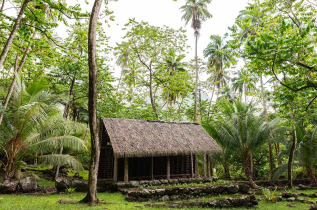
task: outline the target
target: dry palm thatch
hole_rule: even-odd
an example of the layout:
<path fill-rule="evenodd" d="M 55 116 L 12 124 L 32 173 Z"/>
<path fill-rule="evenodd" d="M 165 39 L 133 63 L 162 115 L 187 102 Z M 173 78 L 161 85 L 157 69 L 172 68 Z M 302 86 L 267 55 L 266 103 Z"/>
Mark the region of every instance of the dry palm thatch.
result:
<path fill-rule="evenodd" d="M 104 125 L 113 148 L 114 155 L 118 157 L 136 157 L 177 155 L 181 155 L 215 153 L 220 153 L 221 149 L 217 143 L 212 138 L 203 128 L 200 124 L 194 123 L 178 123 L 154 121 L 149 121 L 125 119 L 103 118 L 101 121 Z"/>

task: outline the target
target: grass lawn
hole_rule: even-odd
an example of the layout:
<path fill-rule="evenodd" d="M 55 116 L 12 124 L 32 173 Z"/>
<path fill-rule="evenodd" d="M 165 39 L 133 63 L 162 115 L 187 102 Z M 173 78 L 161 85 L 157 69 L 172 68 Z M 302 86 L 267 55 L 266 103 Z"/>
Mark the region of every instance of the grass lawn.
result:
<path fill-rule="evenodd" d="M 47 210 L 68 209 L 74 210 L 79 209 L 119 209 L 123 210 L 128 209 L 146 209 L 148 208 L 143 206 L 147 203 L 145 202 L 141 203 L 133 202 L 129 202 L 125 201 L 124 197 L 119 193 L 99 193 L 98 196 L 103 203 L 95 206 L 91 206 L 84 204 L 61 204 L 57 202 L 60 200 L 73 200 L 78 201 L 84 197 L 86 193 L 75 193 L 71 194 L 59 194 L 43 196 L 25 195 L 0 195 L 0 209 L 7 210 L 26 209 L 39 210 L 43 209 Z M 312 204 L 307 204 L 295 203 L 296 207 L 292 208 L 287 206 L 288 202 L 269 203 L 261 201 L 256 209 L 270 210 L 274 209 L 278 210 L 289 209 L 302 209 L 300 210 L 308 209 Z M 201 198 L 202 200 L 206 200 L 215 198 L 210 197 L 208 198 Z M 302 191 L 308 193 L 308 191 Z"/>

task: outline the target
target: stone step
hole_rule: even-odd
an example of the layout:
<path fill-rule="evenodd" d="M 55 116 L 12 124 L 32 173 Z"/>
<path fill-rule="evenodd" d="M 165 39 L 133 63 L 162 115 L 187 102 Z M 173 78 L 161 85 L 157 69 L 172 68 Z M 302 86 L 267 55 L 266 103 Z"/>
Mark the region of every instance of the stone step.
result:
<path fill-rule="evenodd" d="M 123 194 L 126 195 L 126 199 L 129 201 L 138 201 L 159 200 L 163 201 L 172 200 L 176 200 L 192 198 L 211 195 L 223 195 L 240 193 L 244 194 L 248 194 L 250 189 L 249 185 L 243 184 L 231 184 L 229 185 L 209 185 L 190 187 L 169 187 L 152 189 L 150 188 L 146 188 L 142 189 L 138 188 L 123 188 L 118 190 Z"/>

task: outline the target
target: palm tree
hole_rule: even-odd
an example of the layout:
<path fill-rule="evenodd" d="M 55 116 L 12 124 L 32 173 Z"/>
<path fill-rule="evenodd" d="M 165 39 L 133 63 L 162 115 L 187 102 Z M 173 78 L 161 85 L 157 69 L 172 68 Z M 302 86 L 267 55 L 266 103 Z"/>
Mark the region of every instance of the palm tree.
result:
<path fill-rule="evenodd" d="M 317 181 L 315 173 L 315 171 L 317 163 L 317 152 L 316 154 L 317 146 L 317 126 L 311 133 L 308 132 L 304 133 L 306 132 L 302 129 L 298 128 L 297 129 L 298 136 L 297 134 L 299 145 L 298 143 L 299 148 L 300 158 L 301 165 L 302 165 L 306 168 L 307 174 L 310 179 L 310 185 L 314 187 L 317 186 Z"/>
<path fill-rule="evenodd" d="M 221 85 L 225 83 L 226 75 L 225 68 L 229 63 L 230 59 L 230 55 L 228 50 L 228 46 L 225 41 L 226 37 L 226 35 L 222 37 L 218 35 L 211 35 L 210 37 L 211 41 L 208 45 L 204 51 L 204 57 L 209 59 L 208 60 L 208 66 L 210 70 L 211 68 L 213 75 L 213 77 L 214 89 L 217 85 L 218 93 L 218 95 Z M 213 94 L 212 92 L 211 101 L 212 103 Z"/>
<path fill-rule="evenodd" d="M 206 129 L 212 136 L 224 149 L 228 149 L 240 155 L 242 164 L 244 168 L 245 175 L 253 188 L 259 188 L 253 181 L 252 168 L 253 163 L 251 158 L 254 151 L 262 145 L 269 137 L 272 131 L 276 126 L 278 122 L 277 119 L 270 122 L 265 122 L 263 117 L 257 116 L 253 103 L 245 104 L 240 101 L 236 101 L 232 103 L 227 100 L 223 100 L 219 102 L 220 112 L 216 118 L 204 126 Z"/>
<path fill-rule="evenodd" d="M 198 63 L 197 58 L 198 60 L 197 53 L 197 45 L 199 34 L 199 32 L 201 28 L 201 22 L 206 20 L 207 19 L 212 17 L 207 8 L 207 4 L 211 2 L 211 0 L 187 0 L 185 5 L 180 8 L 184 14 L 183 13 L 182 19 L 186 21 L 186 26 L 191 20 L 191 26 L 194 30 L 195 42 L 195 56 L 196 76 L 195 97 L 195 107 L 194 122 L 197 122 L 197 105 L 198 85 L 198 80 L 199 82 L 198 73 Z"/>
<path fill-rule="evenodd" d="M 45 163 L 51 165 L 67 165 L 76 169 L 82 169 L 80 162 L 70 155 L 64 154 L 56 154 L 61 146 L 69 149 L 73 151 L 84 150 L 86 149 L 85 143 L 79 138 L 74 135 L 75 132 L 79 132 L 85 130 L 84 126 L 75 123 L 71 123 L 62 117 L 62 114 L 57 105 L 61 98 L 46 91 L 48 86 L 40 83 L 33 83 L 27 89 L 19 79 L 14 87 L 13 97 L 8 110 L 3 110 L 4 114 L 3 122 L 0 127 L 0 143 L 2 156 L 4 157 L 2 161 L 2 168 L 5 173 L 5 180 L 12 179 L 19 168 L 21 162 L 26 158 L 36 158 Z"/>
<path fill-rule="evenodd" d="M 256 83 L 257 79 L 247 71 L 244 69 L 235 72 L 235 76 L 236 77 L 232 78 L 232 84 L 231 88 L 233 91 L 237 91 L 242 95 L 244 95 L 244 101 L 246 104 L 247 100 L 247 93 L 251 91 L 252 90 L 256 90 Z"/>

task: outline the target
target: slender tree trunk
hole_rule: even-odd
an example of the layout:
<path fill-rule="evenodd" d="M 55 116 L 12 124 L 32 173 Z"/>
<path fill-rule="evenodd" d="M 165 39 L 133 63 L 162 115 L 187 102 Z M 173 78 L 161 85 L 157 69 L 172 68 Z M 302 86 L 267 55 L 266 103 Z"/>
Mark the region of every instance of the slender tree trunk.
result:
<path fill-rule="evenodd" d="M 76 77 L 76 73 L 75 73 L 73 78 L 71 82 L 70 88 L 68 94 L 68 101 L 65 106 L 64 110 L 63 117 L 66 118 L 68 117 L 70 108 L 70 99 L 73 94 L 73 88 L 75 83 Z"/>
<path fill-rule="evenodd" d="M 27 6 L 27 4 L 31 1 L 29 0 L 24 0 L 23 4 L 22 5 L 19 13 L 15 22 L 13 26 L 13 28 L 2 51 L 0 57 L 0 69 L 2 68 L 3 64 L 4 61 L 11 46 L 17 30 L 19 27 L 21 19 Z"/>
<path fill-rule="evenodd" d="M 88 36 L 88 53 L 89 75 L 89 98 L 88 102 L 89 118 L 89 124 L 91 136 L 91 154 L 89 175 L 88 186 L 88 191 L 86 197 L 81 201 L 87 203 L 98 203 L 99 201 L 97 197 L 97 179 L 99 164 L 100 149 L 100 145 L 98 133 L 97 110 L 97 82 L 98 84 L 97 76 L 97 72 L 98 68 L 97 66 L 96 43 L 96 34 L 98 19 L 99 14 L 103 0 L 95 0 L 92 10 L 90 18 Z"/>
<path fill-rule="evenodd" d="M 0 12 L 3 12 L 4 7 L 5 3 L 5 0 L 3 0 L 2 3 L 0 10 Z"/>
<path fill-rule="evenodd" d="M 197 102 L 198 86 L 198 80 L 199 82 L 198 73 L 198 63 L 197 50 L 198 34 L 195 33 L 195 61 L 196 77 L 195 90 L 194 101 L 195 105 L 194 103 L 194 122 L 196 123 L 198 122 L 197 115 Z"/>
<path fill-rule="evenodd" d="M 207 174 L 207 170 L 206 166 L 208 162 L 207 159 L 207 155 L 205 154 L 203 154 L 203 162 L 202 173 L 205 178 Z"/>
<path fill-rule="evenodd" d="M 214 84 L 212 91 L 212 92 L 210 100 L 210 106 L 208 110 L 208 115 L 206 116 L 210 116 L 211 109 L 213 101 L 214 92 L 215 90 L 216 84 Z"/>
<path fill-rule="evenodd" d="M 250 159 L 250 174 L 252 177 L 253 179 L 254 175 L 254 168 L 253 157 L 253 153 L 250 153 L 249 157 Z"/>
<path fill-rule="evenodd" d="M 25 61 L 30 49 L 30 44 L 29 44 L 26 49 L 23 56 L 20 61 L 19 65 L 14 73 L 13 79 L 9 88 L 7 95 L 3 104 L 3 108 L 5 111 L 7 107 L 11 97 L 17 78 L 16 79 L 17 74 L 19 74 L 25 62 Z M 0 116 L 0 125 L 1 125 L 3 118 L 3 113 L 1 113 Z M 35 35 L 35 33 L 34 32 L 32 39 Z"/>
<path fill-rule="evenodd" d="M 153 86 L 152 88 L 153 78 L 152 69 L 150 69 L 150 86 L 149 84 L 150 88 L 149 86 L 150 90 L 150 98 L 153 111 L 155 115 L 156 119 L 158 119 L 158 115 L 157 112 L 154 98 L 153 93 Z"/>
<path fill-rule="evenodd" d="M 280 149 L 280 145 L 278 142 L 276 145 L 277 148 L 276 153 L 278 161 L 278 166 L 282 165 L 282 160 L 280 156 L 279 158 Z"/>
<path fill-rule="evenodd" d="M 227 179 L 231 179 L 231 176 L 228 162 L 226 161 L 224 161 L 223 168 L 224 166 L 225 178 Z"/>
<path fill-rule="evenodd" d="M 310 178 L 310 184 L 312 187 L 316 187 L 317 185 L 317 180 L 314 172 L 315 170 L 315 169 L 309 166 L 306 166 L 307 173 L 309 178 Z"/>
<path fill-rule="evenodd" d="M 59 174 L 60 165 L 58 164 L 55 171 L 55 180 L 58 178 Z M 63 145 L 62 147 L 61 145 L 59 154 L 62 154 L 63 152 Z"/>
<path fill-rule="evenodd" d="M 246 83 L 243 83 L 243 87 L 244 97 L 244 102 L 247 103 L 247 99 L 246 92 L 247 92 L 246 87 Z"/>
<path fill-rule="evenodd" d="M 268 116 L 266 102 L 264 89 L 263 80 L 263 74 L 261 74 L 260 79 L 261 87 L 262 101 L 264 116 L 266 122 L 268 122 Z M 268 139 L 269 153 L 269 164 L 270 168 L 269 173 L 269 179 L 271 179 L 273 174 L 274 164 L 273 156 L 272 145 L 271 138 Z"/>
<path fill-rule="evenodd" d="M 293 185 L 292 180 L 292 168 L 294 156 L 294 154 L 296 147 L 297 142 L 296 125 L 296 121 L 294 115 L 293 117 L 293 121 L 294 119 L 293 126 L 293 140 L 290 152 L 288 163 L 288 187 L 291 188 L 292 188 Z"/>

